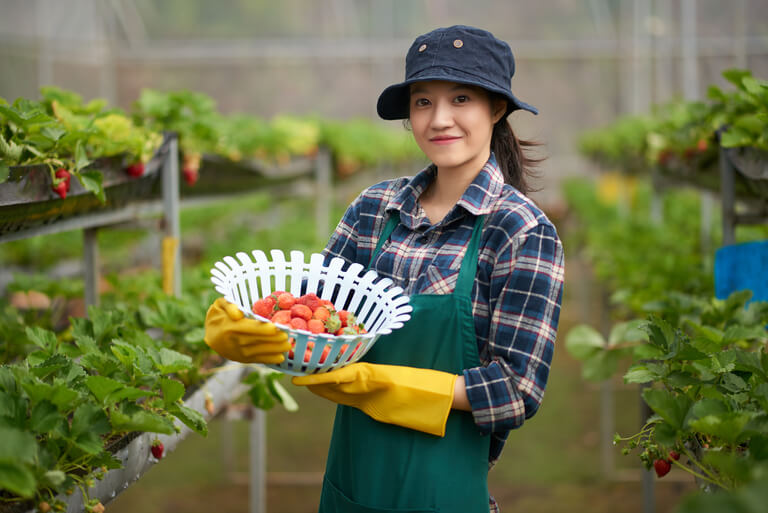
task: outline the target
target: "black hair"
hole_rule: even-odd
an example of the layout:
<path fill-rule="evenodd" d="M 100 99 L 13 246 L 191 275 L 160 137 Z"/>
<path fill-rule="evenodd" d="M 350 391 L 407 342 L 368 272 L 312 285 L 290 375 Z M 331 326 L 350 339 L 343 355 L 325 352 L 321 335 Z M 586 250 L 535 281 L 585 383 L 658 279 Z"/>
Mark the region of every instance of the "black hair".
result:
<path fill-rule="evenodd" d="M 539 142 L 521 139 L 516 136 L 505 115 L 494 125 L 491 140 L 491 149 L 502 172 L 505 183 L 514 187 L 524 194 L 534 191 L 529 182 L 529 179 L 537 177 L 536 166 L 543 161 L 545 157 L 534 157 L 530 155 L 531 150 L 541 145 Z"/>

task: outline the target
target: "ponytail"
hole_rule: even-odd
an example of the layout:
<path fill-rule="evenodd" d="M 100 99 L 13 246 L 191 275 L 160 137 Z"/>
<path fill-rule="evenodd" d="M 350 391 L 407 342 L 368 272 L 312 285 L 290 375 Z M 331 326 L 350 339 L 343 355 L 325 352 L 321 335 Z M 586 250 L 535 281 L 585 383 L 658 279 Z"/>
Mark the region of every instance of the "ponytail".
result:
<path fill-rule="evenodd" d="M 507 119 L 504 117 L 494 125 L 491 140 L 491 150 L 495 155 L 497 163 L 503 174 L 505 183 L 514 187 L 524 194 L 527 194 L 533 190 L 528 182 L 529 178 L 535 178 L 537 174 L 534 169 L 544 158 L 535 158 L 528 155 L 529 150 L 541 145 L 534 141 L 518 139 L 514 133 Z"/>

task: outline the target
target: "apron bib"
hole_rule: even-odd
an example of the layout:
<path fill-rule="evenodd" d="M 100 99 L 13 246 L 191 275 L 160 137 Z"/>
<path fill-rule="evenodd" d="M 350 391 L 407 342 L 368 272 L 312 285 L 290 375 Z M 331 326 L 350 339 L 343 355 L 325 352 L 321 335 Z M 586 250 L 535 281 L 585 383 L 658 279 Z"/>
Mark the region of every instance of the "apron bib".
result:
<path fill-rule="evenodd" d="M 480 435 L 470 412 L 452 410 L 447 420 L 446 433 L 442 438 L 394 425 L 375 421 L 356 408 L 338 405 L 323 485 L 320 513 L 438 512 L 475 513 L 488 512 L 489 502 L 487 480 L 490 437 Z M 477 258 L 483 219 L 480 215 L 476 220 L 471 241 L 464 256 L 454 292 L 448 295 L 422 294 L 409 297 L 412 308 L 411 319 L 401 328 L 386 336 L 382 336 L 362 360 L 367 362 L 434 369 L 461 375 L 464 369 L 480 365 L 477 349 L 471 300 L 471 292 L 477 267 Z M 399 221 L 398 216 L 391 216 L 387 222 L 371 260 L 371 265 Z"/>

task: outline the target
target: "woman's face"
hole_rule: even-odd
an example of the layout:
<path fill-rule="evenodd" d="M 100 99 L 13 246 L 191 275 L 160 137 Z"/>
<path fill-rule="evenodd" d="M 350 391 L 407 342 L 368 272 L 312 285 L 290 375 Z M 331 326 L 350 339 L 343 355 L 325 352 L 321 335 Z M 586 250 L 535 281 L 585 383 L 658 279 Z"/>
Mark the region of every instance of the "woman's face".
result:
<path fill-rule="evenodd" d="M 441 170 L 457 169 L 466 166 L 476 171 L 482 168 L 490 155 L 490 146 L 493 126 L 504 114 L 506 105 L 503 100 L 492 102 L 487 92 L 482 88 L 444 81 L 426 81 L 412 84 L 410 91 L 410 123 L 417 144 L 430 160 Z"/>

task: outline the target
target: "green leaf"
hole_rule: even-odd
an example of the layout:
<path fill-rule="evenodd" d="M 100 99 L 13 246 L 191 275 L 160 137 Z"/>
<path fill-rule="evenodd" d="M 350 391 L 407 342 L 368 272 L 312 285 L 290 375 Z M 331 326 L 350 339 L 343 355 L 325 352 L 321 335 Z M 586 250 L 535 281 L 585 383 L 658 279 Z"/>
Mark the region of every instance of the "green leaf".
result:
<path fill-rule="evenodd" d="M 192 369 L 192 361 L 191 357 L 172 350 L 167 348 L 162 348 L 158 353 L 158 358 L 155 359 L 155 367 L 163 374 L 172 374 L 184 370 Z"/>
<path fill-rule="evenodd" d="M 721 381 L 721 386 L 731 393 L 735 393 L 743 391 L 747 389 L 747 384 L 745 380 L 736 374 L 732 373 L 727 373 L 722 376 Z"/>
<path fill-rule="evenodd" d="M 160 381 L 160 386 L 162 391 L 164 403 L 167 407 L 175 403 L 182 398 L 185 392 L 185 388 L 183 384 L 178 381 L 166 378 L 162 378 Z"/>
<path fill-rule="evenodd" d="M 56 336 L 54 332 L 45 329 L 38 326 L 26 327 L 25 331 L 28 338 L 31 342 L 51 354 L 55 352 L 57 344 Z"/>
<path fill-rule="evenodd" d="M 609 345 L 613 346 L 619 344 L 635 342 L 647 342 L 648 338 L 648 334 L 643 328 L 646 322 L 642 320 L 637 319 L 635 320 L 615 324 L 612 328 L 608 340 Z"/>
<path fill-rule="evenodd" d="M 567 351 L 575 358 L 579 360 L 583 360 L 591 357 L 598 351 L 604 350 L 606 345 L 605 340 L 601 334 L 591 326 L 584 324 L 576 326 L 569 331 L 566 337 L 565 343 Z"/>
<path fill-rule="evenodd" d="M 193 409 L 177 403 L 168 407 L 168 412 L 172 414 L 192 430 L 203 436 L 207 436 L 208 432 L 208 427 L 204 417 L 200 413 Z"/>
<path fill-rule="evenodd" d="M 658 380 L 660 377 L 657 373 L 651 370 L 644 364 L 635 364 L 630 367 L 624 377 L 624 383 L 646 383 Z"/>
<path fill-rule="evenodd" d="M 110 415 L 110 421 L 113 429 L 118 432 L 130 432 L 134 431 L 151 432 L 166 434 L 174 434 L 175 431 L 172 423 L 164 417 L 149 411 L 141 409 L 135 410 L 129 408 L 113 410 Z"/>
<path fill-rule="evenodd" d="M 72 436 L 78 437 L 82 434 L 89 433 L 96 435 L 104 435 L 110 432 L 110 424 L 106 415 L 102 409 L 93 403 L 87 403 L 78 407 L 74 413 L 70 430 Z"/>
<path fill-rule="evenodd" d="M 673 426 L 666 422 L 660 422 L 654 426 L 654 437 L 658 443 L 667 448 L 672 448 L 677 444 L 678 432 Z"/>
<path fill-rule="evenodd" d="M 752 75 L 751 71 L 743 69 L 737 69 L 729 69 L 722 72 L 722 76 L 728 81 L 739 88 L 743 90 L 743 84 L 742 82 L 745 77 L 751 77 Z"/>
<path fill-rule="evenodd" d="M 613 376 L 617 372 L 618 364 L 623 355 L 622 351 L 608 350 L 597 353 L 591 358 L 583 362 L 582 369 L 582 375 L 584 379 L 597 382 L 605 380 Z"/>
<path fill-rule="evenodd" d="M 10 169 L 9 165 L 4 162 L 0 159 L 0 184 L 6 181 L 7 181 L 8 178 L 10 174 Z"/>
<path fill-rule="evenodd" d="M 4 426 L 0 426 L 0 461 L 5 462 L 9 461 L 33 464 L 37 456 L 37 444 L 34 436 L 30 433 L 17 429 Z"/>
<path fill-rule="evenodd" d="M 99 171 L 84 171 L 76 174 L 82 186 L 87 190 L 94 194 L 102 203 L 106 202 L 106 198 L 102 183 L 103 177 Z"/>
<path fill-rule="evenodd" d="M 707 415 L 695 420 L 690 421 L 689 426 L 693 429 L 701 433 L 719 438 L 731 444 L 735 444 L 741 439 L 744 428 L 750 420 L 752 416 L 744 412 L 729 412 L 715 415 Z"/>
<path fill-rule="evenodd" d="M 46 400 L 44 400 L 33 407 L 30 417 L 30 426 L 32 430 L 38 433 L 45 433 L 53 429 L 62 418 L 56 406 L 52 403 Z"/>
<path fill-rule="evenodd" d="M 109 378 L 102 376 L 89 376 L 86 380 L 86 385 L 103 406 L 108 406 L 124 400 L 134 400 L 149 395 L 154 395 L 153 391 L 139 389 Z"/>
<path fill-rule="evenodd" d="M 80 140 L 78 140 L 75 147 L 75 167 L 74 171 L 79 172 L 92 162 L 88 159 L 84 148 Z M 101 187 L 101 178 L 98 179 L 100 189 Z M 102 173 L 96 173 L 100 178 Z"/>
<path fill-rule="evenodd" d="M 27 466 L 17 462 L 7 461 L 0 461 L 0 489 L 6 490 L 21 497 L 29 499 L 33 498 L 37 487 L 37 482 L 32 472 Z"/>
<path fill-rule="evenodd" d="M 643 398 L 652 410 L 659 415 L 674 428 L 678 430 L 683 429 L 683 424 L 691 404 L 691 400 L 687 397 L 683 395 L 675 395 L 667 390 L 647 388 L 642 394 Z"/>

